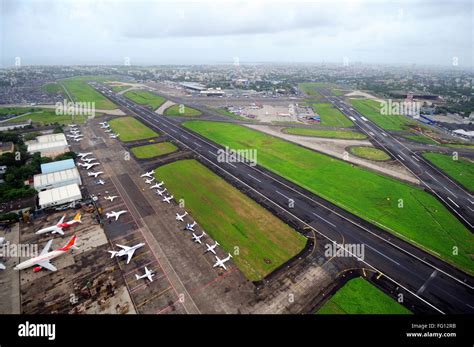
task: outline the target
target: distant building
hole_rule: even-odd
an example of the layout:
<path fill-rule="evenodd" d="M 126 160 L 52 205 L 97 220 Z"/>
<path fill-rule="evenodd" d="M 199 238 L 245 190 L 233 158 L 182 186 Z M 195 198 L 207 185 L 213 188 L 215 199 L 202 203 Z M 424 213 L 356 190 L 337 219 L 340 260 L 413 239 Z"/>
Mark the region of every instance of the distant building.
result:
<path fill-rule="evenodd" d="M 191 82 L 184 82 L 179 84 L 186 89 L 193 91 L 200 91 L 198 92 L 205 90 L 206 88 L 205 86 L 199 83 Z"/>
<path fill-rule="evenodd" d="M 47 189 L 57 188 L 69 185 L 74 184 L 82 185 L 81 177 L 76 167 L 70 169 L 48 173 L 34 175 L 34 187 L 38 192 L 43 191 Z"/>
<path fill-rule="evenodd" d="M 13 142 L 0 142 L 0 155 L 4 154 L 5 153 L 13 153 L 14 149 L 14 145 Z"/>
<path fill-rule="evenodd" d="M 75 163 L 73 159 L 64 159 L 66 160 L 62 160 L 49 163 L 41 164 L 41 173 L 45 174 L 75 168 Z"/>
<path fill-rule="evenodd" d="M 24 128 L 31 125 L 32 121 L 30 120 L 22 122 L 1 122 L 0 125 L 0 132 L 5 131 Z"/>
<path fill-rule="evenodd" d="M 64 153 L 69 152 L 69 146 L 66 139 L 65 135 L 61 133 L 57 134 L 51 134 L 39 136 L 34 140 L 26 143 L 28 147 L 28 153 L 34 153 L 39 152 L 42 157 L 54 157 Z"/>
<path fill-rule="evenodd" d="M 41 209 L 49 207 L 56 206 L 76 201 L 82 200 L 82 195 L 79 186 L 75 184 L 65 186 L 51 189 L 39 192 L 38 197 L 38 204 Z"/>

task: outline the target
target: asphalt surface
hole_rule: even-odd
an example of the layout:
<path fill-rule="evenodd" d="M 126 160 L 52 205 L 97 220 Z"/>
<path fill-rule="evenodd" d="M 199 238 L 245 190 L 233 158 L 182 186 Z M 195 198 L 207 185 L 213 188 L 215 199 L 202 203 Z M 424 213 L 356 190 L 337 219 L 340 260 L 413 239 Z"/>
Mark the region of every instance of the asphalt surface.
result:
<path fill-rule="evenodd" d="M 283 179 L 257 166 L 251 166 L 247 163 L 238 163 L 218 162 L 216 153 L 221 147 L 186 129 L 167 117 L 158 115 L 150 110 L 114 93 L 103 85 L 91 82 L 91 85 L 129 114 L 134 116 L 152 128 L 166 134 L 175 141 L 195 152 L 209 166 L 214 166 L 231 176 L 293 217 L 298 219 L 326 239 L 328 243 L 365 244 L 365 257 L 360 260 L 361 265 L 380 273 L 394 283 L 396 287 L 412 296 L 426 307 L 426 311 L 437 313 L 474 313 L 474 290 L 472 277 L 440 260 L 397 238 L 385 231 L 347 212 Z M 294 202 L 293 207 L 289 205 L 290 200 Z"/>

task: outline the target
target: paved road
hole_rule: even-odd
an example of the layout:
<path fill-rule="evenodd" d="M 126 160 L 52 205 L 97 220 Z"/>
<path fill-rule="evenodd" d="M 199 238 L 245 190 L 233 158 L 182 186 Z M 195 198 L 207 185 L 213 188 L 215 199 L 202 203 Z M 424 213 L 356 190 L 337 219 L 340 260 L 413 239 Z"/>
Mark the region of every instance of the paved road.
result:
<path fill-rule="evenodd" d="M 182 127 L 174 121 L 164 116 L 160 116 L 146 108 L 136 104 L 99 84 L 91 82 L 91 85 L 127 112 L 141 120 L 146 124 L 169 136 L 198 155 L 210 166 L 215 166 L 282 210 L 298 219 L 326 239 L 328 243 L 365 244 L 365 257 L 360 260 L 362 266 L 381 273 L 399 288 L 415 298 L 431 312 L 446 313 L 474 313 L 474 283 L 473 278 L 430 255 L 363 220 L 261 168 L 244 163 L 218 162 L 216 153 L 221 147 Z M 289 201 L 295 202 L 292 208 Z"/>

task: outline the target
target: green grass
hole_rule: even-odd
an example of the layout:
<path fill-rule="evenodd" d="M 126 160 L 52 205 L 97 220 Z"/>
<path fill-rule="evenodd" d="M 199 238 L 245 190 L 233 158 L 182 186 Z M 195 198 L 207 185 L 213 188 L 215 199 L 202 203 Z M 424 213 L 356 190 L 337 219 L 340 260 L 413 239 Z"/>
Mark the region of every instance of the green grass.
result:
<path fill-rule="evenodd" d="M 135 102 L 139 104 L 149 106 L 153 110 L 155 110 L 161 106 L 166 100 L 165 98 L 144 90 L 132 90 L 125 93 L 124 92 L 124 96 Z"/>
<path fill-rule="evenodd" d="M 349 148 L 349 152 L 355 155 L 356 156 L 367 159 L 377 161 L 385 161 L 390 159 L 390 157 L 387 153 L 382 150 L 376 148 L 364 146 L 354 146 Z"/>
<path fill-rule="evenodd" d="M 115 109 L 118 107 L 86 83 L 87 80 L 97 80 L 101 81 L 103 79 L 96 77 L 89 77 L 84 76 L 80 77 L 76 77 L 62 80 L 58 81 L 58 83 L 62 84 L 67 90 L 74 100 L 72 101 L 79 102 L 95 102 L 95 109 Z"/>
<path fill-rule="evenodd" d="M 191 117 L 200 116 L 201 112 L 198 110 L 191 108 L 188 107 L 184 105 L 177 104 L 168 108 L 164 111 L 164 115 L 169 116 Z"/>
<path fill-rule="evenodd" d="M 435 255 L 469 272 L 474 273 L 473 261 L 469 256 L 474 253 L 474 237 L 438 200 L 421 189 L 348 163 L 239 125 L 219 122 L 199 121 L 186 121 L 183 125 L 217 143 L 235 149 L 257 149 L 258 164 L 349 211 L 429 251 Z M 459 255 L 453 255 L 453 246 L 459 247 Z M 399 199 L 403 199 L 403 208 L 398 207 Z"/>
<path fill-rule="evenodd" d="M 163 142 L 159 143 L 152 144 L 136 147 L 131 148 L 132 153 L 139 159 L 146 159 L 171 153 L 176 151 L 179 149 L 175 145 L 170 142 Z"/>
<path fill-rule="evenodd" d="M 62 93 L 64 92 L 63 89 L 58 83 L 52 82 L 53 83 L 48 83 L 42 86 L 41 89 L 46 92 L 49 93 L 53 94 Z"/>
<path fill-rule="evenodd" d="M 387 115 L 381 114 L 381 107 L 380 102 L 374 100 L 368 99 L 350 99 L 351 103 L 354 108 L 360 113 L 367 118 L 372 121 L 385 130 L 390 131 L 403 131 L 408 129 L 410 125 L 419 125 L 417 122 L 403 115 Z"/>
<path fill-rule="evenodd" d="M 311 106 L 315 113 L 319 114 L 321 119 L 320 125 L 328 126 L 343 127 L 349 127 L 353 125 L 352 121 L 346 117 L 335 107 L 328 103 L 312 103 Z"/>
<path fill-rule="evenodd" d="M 317 314 L 411 314 L 411 312 L 392 298 L 362 278 L 351 279 L 331 297 L 317 312 Z"/>
<path fill-rule="evenodd" d="M 453 143 L 448 143 L 450 144 L 445 144 L 441 145 L 444 147 L 455 148 L 467 148 L 469 149 L 474 148 L 474 145 L 472 144 Z"/>
<path fill-rule="evenodd" d="M 453 160 L 453 157 L 450 155 L 437 153 L 427 152 L 422 154 L 424 158 L 428 160 L 443 171 L 454 180 L 458 182 L 466 188 L 472 192 L 474 191 L 474 163 L 462 158 L 458 158 L 458 160 Z"/>
<path fill-rule="evenodd" d="M 43 111 L 45 109 L 37 108 L 33 106 L 31 107 L 0 107 L 0 115 L 7 115 L 12 114 L 18 116 L 19 116 L 26 113 L 33 112 Z"/>
<path fill-rule="evenodd" d="M 323 96 L 313 88 L 315 88 L 320 87 L 318 88 L 323 88 L 329 90 L 333 96 L 340 96 L 344 94 L 339 90 L 335 88 L 339 88 L 337 86 L 331 83 L 317 82 L 303 82 L 305 83 L 300 83 L 298 84 L 298 88 L 304 92 L 306 94 L 311 97 L 317 97 L 319 98 Z"/>
<path fill-rule="evenodd" d="M 328 138 L 347 139 L 355 139 L 359 140 L 368 138 L 367 136 L 361 133 L 350 131 L 327 130 L 308 128 L 300 128 L 292 127 L 290 128 L 286 128 L 282 129 L 282 132 L 287 134 L 307 136 Z"/>
<path fill-rule="evenodd" d="M 113 92 L 117 93 L 127 89 L 131 88 L 131 86 L 125 85 L 126 86 L 120 85 L 118 86 L 112 86 L 111 88 Z"/>
<path fill-rule="evenodd" d="M 423 135 L 412 135 L 410 136 L 405 136 L 405 138 L 406 138 L 413 141 L 421 143 L 426 144 L 438 145 L 439 143 L 428 137 Z"/>
<path fill-rule="evenodd" d="M 73 118 L 69 115 L 56 115 L 54 109 L 36 109 L 31 113 L 30 113 L 30 108 L 25 108 L 21 112 L 19 108 L 15 110 L 24 115 L 9 120 L 5 122 L 9 123 L 14 122 L 19 122 L 26 121 L 30 119 L 35 123 L 42 125 L 47 125 L 51 124 L 56 123 L 63 125 L 74 123 L 81 124 L 87 120 L 88 116 L 81 115 L 77 115 Z M 29 114 L 24 114 L 28 112 Z M 98 116 L 98 114 L 95 115 Z"/>
<path fill-rule="evenodd" d="M 248 279 L 253 281 L 260 280 L 298 253 L 303 249 L 306 243 L 306 239 L 275 216 L 221 178 L 195 160 L 183 160 L 155 168 L 155 175 L 158 180 L 164 180 L 169 191 L 174 195 L 175 199 L 183 198 L 186 204 L 185 208 L 209 236 L 220 243 L 219 248 L 234 255 L 233 261 Z M 213 243 L 207 236 L 204 242 Z M 237 256 L 234 252 L 237 246 L 239 251 Z M 189 233 L 182 237 L 190 238 Z"/>
<path fill-rule="evenodd" d="M 240 116 L 226 110 L 227 109 L 221 108 L 214 108 L 213 110 L 220 114 L 224 116 L 229 117 L 233 119 L 244 121 L 254 121 L 245 117 Z"/>
<path fill-rule="evenodd" d="M 146 126 L 135 118 L 127 116 L 128 117 L 121 117 L 115 118 L 108 122 L 110 126 L 116 134 L 118 133 L 120 134 L 119 139 L 125 142 L 140 140 L 146 139 L 158 136 L 156 132 Z"/>

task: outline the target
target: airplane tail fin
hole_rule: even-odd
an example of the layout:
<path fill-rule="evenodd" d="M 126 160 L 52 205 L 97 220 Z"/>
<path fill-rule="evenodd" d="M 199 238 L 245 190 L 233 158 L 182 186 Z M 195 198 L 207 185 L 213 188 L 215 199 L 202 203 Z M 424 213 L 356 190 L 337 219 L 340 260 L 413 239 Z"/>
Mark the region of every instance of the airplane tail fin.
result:
<path fill-rule="evenodd" d="M 140 278 L 138 274 L 135 274 L 136 279 L 139 280 L 140 280 Z"/>
<path fill-rule="evenodd" d="M 230 258 L 233 258 L 231 254 L 229 252 L 228 254 Z"/>
<path fill-rule="evenodd" d="M 73 220 L 79 223 L 82 223 L 81 218 L 82 217 L 80 212 L 78 212 L 75 216 Z"/>
<path fill-rule="evenodd" d="M 75 234 L 63 248 L 60 248 L 61 251 L 66 251 L 71 248 L 75 249 L 79 249 L 78 248 L 76 245 L 76 236 Z"/>

